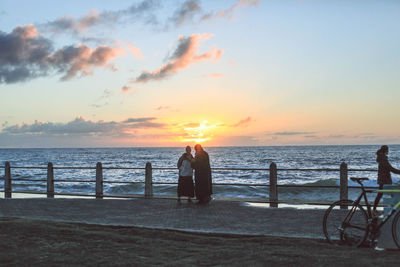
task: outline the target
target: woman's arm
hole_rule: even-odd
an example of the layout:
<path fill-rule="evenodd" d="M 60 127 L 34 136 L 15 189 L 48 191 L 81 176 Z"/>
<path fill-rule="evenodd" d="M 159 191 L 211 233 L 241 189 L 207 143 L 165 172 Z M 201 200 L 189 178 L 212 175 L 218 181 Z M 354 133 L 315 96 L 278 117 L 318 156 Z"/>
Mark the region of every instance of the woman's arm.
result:
<path fill-rule="evenodd" d="M 184 155 L 182 155 L 179 159 L 177 165 L 178 170 L 181 166 L 184 158 Z"/>
<path fill-rule="evenodd" d="M 388 161 L 389 170 L 394 173 L 396 174 L 400 174 L 400 170 L 395 168 L 392 166 L 391 165 Z"/>

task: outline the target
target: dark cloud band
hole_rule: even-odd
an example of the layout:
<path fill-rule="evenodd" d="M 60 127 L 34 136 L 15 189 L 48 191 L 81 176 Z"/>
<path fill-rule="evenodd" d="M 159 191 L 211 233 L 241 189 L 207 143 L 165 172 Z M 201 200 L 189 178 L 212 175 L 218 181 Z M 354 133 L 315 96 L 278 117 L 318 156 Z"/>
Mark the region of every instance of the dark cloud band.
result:
<path fill-rule="evenodd" d="M 16 27 L 11 33 L 0 32 L 0 83 L 13 83 L 26 81 L 37 77 L 46 76 L 55 73 L 63 74 L 61 80 L 67 80 L 79 75 L 83 76 L 90 75 L 94 68 L 106 66 L 110 60 L 121 54 L 121 48 L 115 47 L 100 46 L 93 49 L 85 45 L 81 44 L 77 46 L 66 46 L 54 52 L 52 41 L 40 35 L 37 31 L 36 26 L 30 25 Z"/>

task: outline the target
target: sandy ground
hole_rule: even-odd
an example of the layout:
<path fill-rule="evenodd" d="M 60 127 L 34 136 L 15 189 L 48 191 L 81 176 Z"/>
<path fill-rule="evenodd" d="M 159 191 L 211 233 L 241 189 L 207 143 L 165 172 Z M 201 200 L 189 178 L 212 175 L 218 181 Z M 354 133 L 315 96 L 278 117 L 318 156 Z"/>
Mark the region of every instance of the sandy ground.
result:
<path fill-rule="evenodd" d="M 132 227 L 89 225 L 90 224 L 53 222 L 40 220 L 9 218 L 0 218 L 0 266 L 64 265 L 141 266 L 157 265 L 166 266 L 186 265 L 205 266 L 241 266 L 245 265 L 256 266 L 361 266 L 398 266 L 399 258 L 399 251 L 376 251 L 370 248 L 355 248 L 331 245 L 322 240 L 282 237 L 248 236 L 208 234 L 198 234 L 167 230 L 160 230 Z"/>

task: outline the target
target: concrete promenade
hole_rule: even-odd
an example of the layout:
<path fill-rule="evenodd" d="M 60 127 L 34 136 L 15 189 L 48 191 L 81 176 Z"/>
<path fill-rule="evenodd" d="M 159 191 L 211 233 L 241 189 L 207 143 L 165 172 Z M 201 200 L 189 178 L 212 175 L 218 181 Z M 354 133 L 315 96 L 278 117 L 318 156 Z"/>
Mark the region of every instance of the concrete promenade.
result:
<path fill-rule="evenodd" d="M 280 236 L 319 239 L 325 239 L 322 228 L 323 215 L 326 209 L 269 208 L 267 204 L 253 203 L 242 201 L 214 200 L 209 205 L 197 205 L 183 200 L 180 204 L 174 199 L 144 198 L 122 199 L 83 199 L 61 198 L 51 199 L 45 198 L 0 199 L 0 217 L 10 217 L 35 219 L 65 222 L 72 222 L 92 224 L 122 226 L 131 226 L 160 229 L 178 230 L 192 232 L 225 234 L 248 235 Z M 388 222 L 382 229 L 378 246 L 386 248 L 396 248 L 391 235 L 391 222 Z"/>
<path fill-rule="evenodd" d="M 123 226 L 132 226 L 209 233 L 256 235 L 283 236 L 309 238 L 324 238 L 322 228 L 323 209 L 268 208 L 264 207 L 257 207 L 250 205 L 246 202 L 214 200 L 208 205 L 197 205 L 189 203 L 184 199 L 180 205 L 176 200 L 170 199 L 143 198 L 129 199 L 60 199 L 34 198 L 30 199 L 0 199 L 0 217 L 13 217 L 68 222 Z"/>

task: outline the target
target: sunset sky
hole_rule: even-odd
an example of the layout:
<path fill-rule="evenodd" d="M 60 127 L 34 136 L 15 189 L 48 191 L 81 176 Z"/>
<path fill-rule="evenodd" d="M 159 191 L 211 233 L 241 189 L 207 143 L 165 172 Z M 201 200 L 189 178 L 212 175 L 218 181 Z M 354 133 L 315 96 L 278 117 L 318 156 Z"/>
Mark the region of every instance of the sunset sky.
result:
<path fill-rule="evenodd" d="M 342 1 L 302 0 L 158 1 L 126 0 L 106 1 L 0 0 L 0 147 L 89 147 L 184 146 L 201 142 L 207 146 L 314 145 L 345 144 L 400 144 L 400 1 Z"/>

